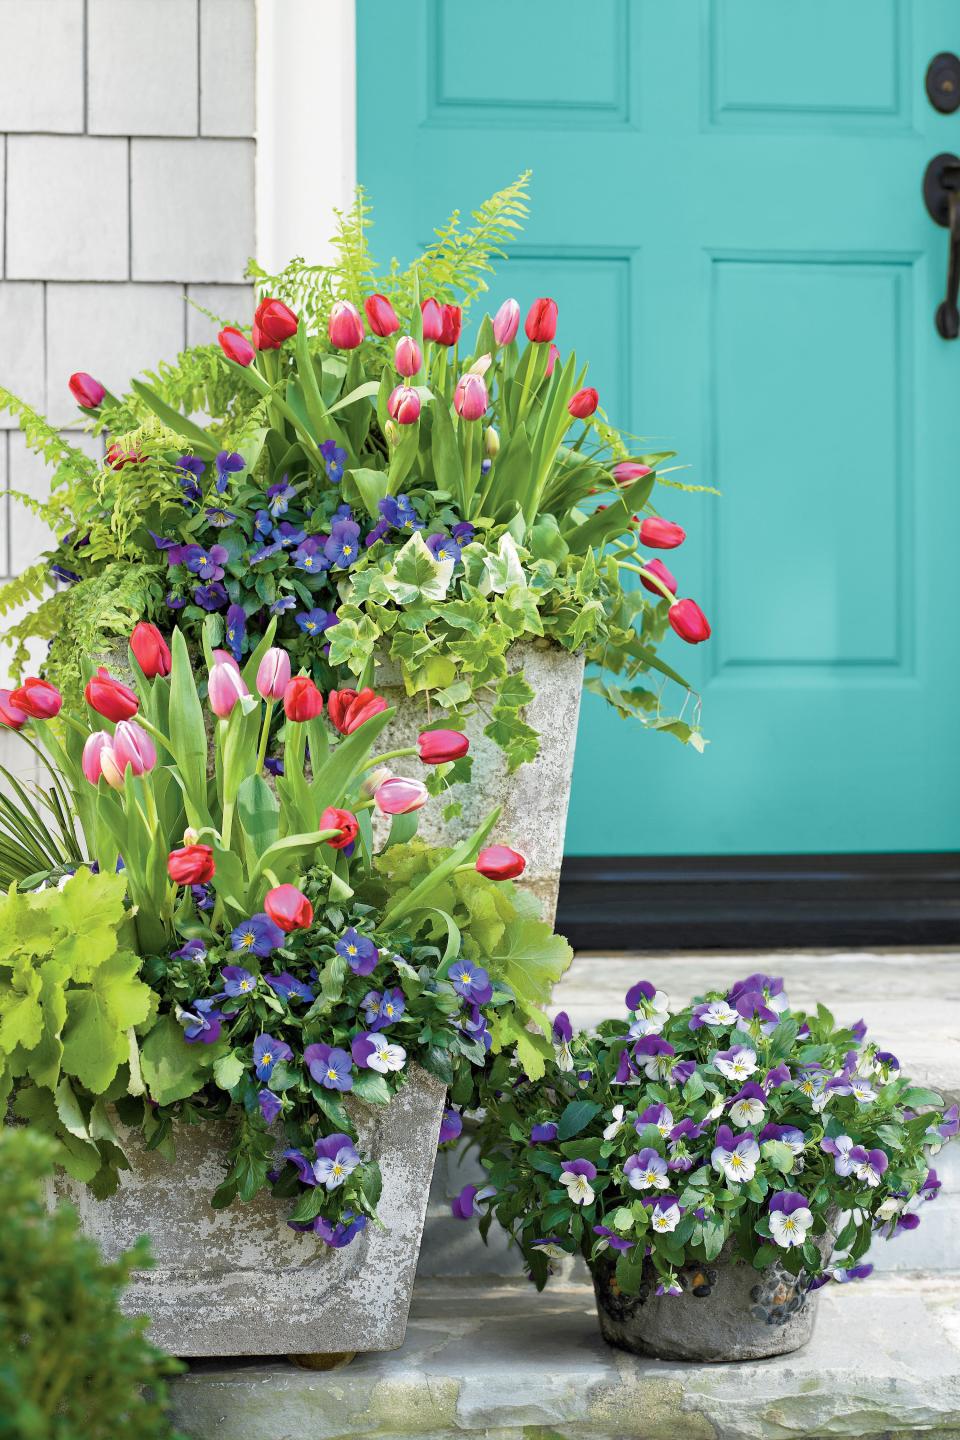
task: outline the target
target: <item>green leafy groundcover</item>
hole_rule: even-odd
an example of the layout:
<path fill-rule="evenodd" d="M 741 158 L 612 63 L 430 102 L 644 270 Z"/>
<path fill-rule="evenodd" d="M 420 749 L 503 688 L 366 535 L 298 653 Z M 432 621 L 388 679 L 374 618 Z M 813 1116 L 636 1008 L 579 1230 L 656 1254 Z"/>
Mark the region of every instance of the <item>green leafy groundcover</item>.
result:
<path fill-rule="evenodd" d="M 482 1114 L 475 1137 L 490 1184 L 465 1191 L 453 1208 L 462 1219 L 479 1212 L 484 1236 L 494 1216 L 519 1246 L 538 1288 L 546 1284 L 552 1259 L 580 1252 L 592 1267 L 613 1268 L 621 1291 L 679 1295 L 687 1282 L 684 1268 L 733 1257 L 762 1270 L 777 1260 L 806 1287 L 859 1278 L 873 1269 L 861 1262 L 873 1239 L 916 1228 L 925 1202 L 936 1197 L 941 1183 L 928 1161 L 958 1129 L 957 1106 L 944 1110 L 941 1096 L 903 1076 L 896 1057 L 867 1039 L 864 1024 L 839 1025 L 823 1006 L 810 1015 L 789 1006 L 781 980 L 758 974 L 670 1015 L 667 997 L 642 981 L 627 993 L 628 1018 L 602 1022 L 595 1034 L 574 1035 L 564 1014 L 555 1020 L 555 1052 L 537 1083 L 519 1074 L 510 1056 L 499 1056 L 481 1081 Z"/>

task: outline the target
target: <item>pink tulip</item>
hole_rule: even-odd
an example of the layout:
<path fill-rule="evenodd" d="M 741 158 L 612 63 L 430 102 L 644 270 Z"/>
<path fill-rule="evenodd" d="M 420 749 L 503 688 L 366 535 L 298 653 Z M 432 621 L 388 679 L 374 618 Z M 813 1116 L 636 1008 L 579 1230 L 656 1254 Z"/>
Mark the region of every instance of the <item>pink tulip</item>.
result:
<path fill-rule="evenodd" d="M 425 805 L 429 797 L 426 785 L 421 782 L 398 776 L 384 781 L 377 790 L 374 796 L 375 805 L 383 814 L 400 815 L 413 812 Z"/>
<path fill-rule="evenodd" d="M 255 348 L 241 331 L 235 327 L 226 326 L 218 334 L 217 339 L 226 357 L 235 363 L 245 367 L 251 364 L 256 354 Z"/>
<path fill-rule="evenodd" d="M 457 383 L 454 396 L 454 406 L 460 416 L 467 421 L 479 420 L 486 412 L 488 405 L 487 385 L 481 376 L 468 372 L 462 376 Z"/>
<path fill-rule="evenodd" d="M 334 346 L 341 349 L 352 349 L 358 347 L 364 339 L 364 325 L 359 313 L 353 304 L 347 301 L 338 301 L 332 307 L 328 324 L 329 339 Z"/>
<path fill-rule="evenodd" d="M 214 649 L 212 653 L 215 663 L 228 665 L 239 672 L 240 667 L 233 655 L 228 651 L 221 649 Z"/>
<path fill-rule="evenodd" d="M 223 719 L 229 716 L 238 700 L 249 693 L 239 671 L 233 664 L 217 663 L 210 672 L 208 683 L 208 696 L 210 707 L 219 718 Z"/>
<path fill-rule="evenodd" d="M 439 341 L 443 333 L 443 307 L 435 298 L 431 297 L 421 302 L 423 334 L 425 340 L 434 341 Z"/>
<path fill-rule="evenodd" d="M 403 378 L 410 378 L 418 374 L 422 366 L 422 353 L 420 347 L 412 336 L 407 335 L 400 338 L 396 343 L 394 355 L 396 369 Z"/>
<path fill-rule="evenodd" d="M 421 408 L 421 401 L 420 396 L 416 388 L 406 385 L 398 385 L 390 394 L 387 407 L 390 415 L 398 424 L 406 425 L 415 423 L 419 419 Z"/>
<path fill-rule="evenodd" d="M 112 789 L 122 789 L 124 785 L 124 771 L 111 744 L 103 745 L 100 755 L 101 776 Z"/>
<path fill-rule="evenodd" d="M 373 798 L 382 785 L 393 778 L 393 772 L 386 766 L 378 766 L 363 780 L 360 786 L 360 793 L 366 798 Z"/>
<path fill-rule="evenodd" d="M 77 372 L 70 376 L 68 383 L 71 393 L 79 406 L 86 409 L 97 409 L 102 402 L 106 393 L 105 388 L 98 380 L 84 372 Z"/>
<path fill-rule="evenodd" d="M 282 699 L 291 677 L 291 664 L 289 656 L 282 648 L 274 647 L 267 650 L 259 665 L 256 682 L 256 688 L 261 697 L 266 700 Z"/>
<path fill-rule="evenodd" d="M 91 784 L 96 785 L 100 779 L 102 771 L 101 762 L 101 755 L 104 747 L 110 747 L 113 738 L 107 731 L 95 731 L 88 736 L 83 748 L 81 760 L 81 766 L 84 776 Z"/>
<path fill-rule="evenodd" d="M 388 337 L 397 331 L 400 327 L 400 322 L 393 307 L 385 295 L 377 293 L 365 298 L 364 307 L 368 322 L 372 331 L 379 337 Z"/>
<path fill-rule="evenodd" d="M 651 467 L 629 461 L 619 463 L 613 467 L 612 474 L 614 479 L 618 485 L 631 483 L 652 473 Z"/>
<path fill-rule="evenodd" d="M 548 359 L 545 373 L 547 377 L 551 377 L 559 356 L 559 349 L 555 344 L 551 344 L 548 354 Z"/>
<path fill-rule="evenodd" d="M 595 413 L 599 403 L 599 396 L 597 390 L 592 387 L 587 387 L 576 392 L 568 402 L 568 411 L 574 419 L 586 419 Z"/>
<path fill-rule="evenodd" d="M 157 760 L 156 750 L 151 737 L 136 721 L 122 721 L 117 724 L 112 741 L 112 752 L 122 773 L 129 767 L 133 774 L 139 776 L 150 771 L 155 767 Z"/>
<path fill-rule="evenodd" d="M 493 358 L 490 352 L 478 357 L 469 368 L 467 373 L 483 377 L 493 364 Z"/>
<path fill-rule="evenodd" d="M 498 310 L 493 322 L 493 331 L 497 346 L 505 346 L 514 340 L 518 332 L 520 317 L 520 308 L 516 299 L 510 298 L 505 300 Z"/>

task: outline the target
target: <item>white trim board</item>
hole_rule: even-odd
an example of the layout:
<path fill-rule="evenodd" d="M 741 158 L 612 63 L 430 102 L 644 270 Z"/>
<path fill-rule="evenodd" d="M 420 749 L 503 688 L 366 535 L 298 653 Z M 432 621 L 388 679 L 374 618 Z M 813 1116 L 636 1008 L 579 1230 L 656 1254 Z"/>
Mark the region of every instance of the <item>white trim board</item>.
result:
<path fill-rule="evenodd" d="M 299 254 L 311 262 L 321 262 L 331 257 L 329 239 L 333 226 L 332 210 L 350 206 L 356 181 L 356 34 L 354 0 L 257 0 L 257 66 L 256 259 L 273 273 Z"/>

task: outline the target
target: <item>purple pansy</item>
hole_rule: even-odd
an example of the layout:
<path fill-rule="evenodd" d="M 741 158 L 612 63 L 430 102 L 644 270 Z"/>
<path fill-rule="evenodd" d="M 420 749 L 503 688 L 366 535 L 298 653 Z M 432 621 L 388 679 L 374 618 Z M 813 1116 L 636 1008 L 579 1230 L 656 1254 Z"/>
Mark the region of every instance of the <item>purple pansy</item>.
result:
<path fill-rule="evenodd" d="M 321 573 L 329 569 L 330 562 L 323 552 L 321 536 L 308 536 L 294 550 L 291 558 L 295 567 L 309 573 Z"/>
<path fill-rule="evenodd" d="M 338 955 L 345 959 L 354 974 L 360 976 L 366 976 L 375 969 L 379 960 L 379 951 L 371 938 L 362 935 L 353 927 L 349 927 L 335 943 L 335 949 Z"/>
<path fill-rule="evenodd" d="M 633 1248 L 635 1242 L 620 1235 L 605 1225 L 594 1225 L 593 1230 L 606 1244 L 620 1252 L 625 1252 Z"/>
<path fill-rule="evenodd" d="M 212 886 L 200 884 L 195 884 L 190 887 L 192 897 L 198 911 L 205 912 L 212 910 L 215 904 L 215 899 Z"/>
<path fill-rule="evenodd" d="M 272 1124 L 282 1110 L 282 1100 L 272 1091 L 266 1088 L 259 1090 L 258 1102 L 262 1117 L 267 1125 Z"/>
<path fill-rule="evenodd" d="M 335 521 L 331 526 L 330 534 L 324 545 L 324 555 L 335 569 L 347 568 L 355 562 L 359 555 L 359 542 L 360 528 L 356 521 L 345 519 Z"/>
<path fill-rule="evenodd" d="M 235 452 L 230 452 L 223 450 L 217 454 L 215 462 L 216 480 L 216 490 L 222 494 L 227 490 L 230 476 L 243 470 L 247 466 L 243 456 Z"/>
<path fill-rule="evenodd" d="M 284 943 L 284 932 L 264 912 L 259 912 L 237 927 L 231 932 L 231 946 L 236 951 L 243 951 L 265 957 Z"/>
<path fill-rule="evenodd" d="M 463 1127 L 462 1115 L 456 1110 L 449 1106 L 444 1108 L 439 1133 L 438 1144 L 442 1145 L 450 1143 L 458 1139 L 462 1133 Z"/>
<path fill-rule="evenodd" d="M 235 661 L 239 662 L 241 657 L 246 633 L 247 617 L 242 605 L 236 604 L 231 604 L 227 611 L 224 636 L 226 644 Z"/>
<path fill-rule="evenodd" d="M 290 501 L 296 497 L 296 488 L 289 484 L 286 475 L 280 481 L 269 486 L 266 492 L 270 514 L 275 518 L 285 513 L 289 507 Z"/>
<path fill-rule="evenodd" d="M 224 573 L 223 567 L 230 557 L 225 547 L 217 544 L 207 547 L 196 544 L 191 544 L 184 547 L 182 562 L 190 572 L 205 581 L 219 581 L 223 579 Z"/>
<path fill-rule="evenodd" d="M 403 530 L 412 530 L 422 528 L 422 522 L 418 518 L 415 510 L 408 496 L 404 494 L 394 496 L 386 496 L 378 502 L 379 510 L 383 519 L 390 527 Z"/>
<path fill-rule="evenodd" d="M 282 758 L 276 757 L 267 757 L 264 762 L 264 767 L 268 772 L 276 777 L 284 775 L 284 762 Z"/>
<path fill-rule="evenodd" d="M 216 581 L 208 585 L 196 587 L 193 592 L 193 600 L 201 608 L 209 612 L 222 608 L 228 601 L 227 591 L 220 581 Z"/>
<path fill-rule="evenodd" d="M 278 1061 L 287 1061 L 292 1059 L 293 1052 L 285 1042 L 276 1039 L 268 1034 L 262 1034 L 253 1041 L 253 1057 L 256 1076 L 262 1080 L 269 1080 Z"/>
<path fill-rule="evenodd" d="M 245 996 L 254 992 L 256 988 L 257 979 L 250 971 L 238 966 L 231 965 L 221 968 L 221 976 L 223 980 L 225 994 L 231 997 Z"/>
<path fill-rule="evenodd" d="M 673 1127 L 670 1133 L 668 1168 L 673 1171 L 686 1172 L 693 1168 L 693 1158 L 690 1152 L 690 1146 L 703 1135 L 703 1127 L 686 1117 Z"/>
<path fill-rule="evenodd" d="M 341 1221 L 332 1224 L 326 1217 L 318 1216 L 312 1223 L 313 1232 L 328 1246 L 335 1249 L 343 1248 L 350 1244 L 356 1236 L 366 1228 L 367 1218 L 363 1215 L 355 1215 L 353 1211 L 345 1210 Z"/>
<path fill-rule="evenodd" d="M 473 1004 L 484 1004 L 492 997 L 492 987 L 486 970 L 466 960 L 461 959 L 456 961 L 449 971 L 449 978 L 454 990 L 464 999 Z"/>
<path fill-rule="evenodd" d="M 315 997 L 314 989 L 288 972 L 284 971 L 277 975 L 267 975 L 263 978 L 279 998 L 289 1003 L 293 999 L 300 999 L 306 1001 L 312 1001 Z"/>
<path fill-rule="evenodd" d="M 322 634 L 338 623 L 337 615 L 318 606 L 308 611 L 300 612 L 295 616 L 296 623 L 306 635 L 314 637 Z"/>
<path fill-rule="evenodd" d="M 558 1126 L 552 1122 L 535 1123 L 531 1128 L 530 1137 L 531 1144 L 549 1143 L 555 1140 L 558 1134 Z"/>
<path fill-rule="evenodd" d="M 764 1084 L 768 1090 L 778 1088 L 791 1080 L 791 1072 L 786 1062 L 782 1062 L 768 1070 L 764 1080 Z"/>
<path fill-rule="evenodd" d="M 207 507 L 206 512 L 208 523 L 216 529 L 225 529 L 237 521 L 237 514 L 222 507 Z"/>
<path fill-rule="evenodd" d="M 317 1043 L 305 1047 L 303 1058 L 313 1079 L 325 1088 L 346 1092 L 352 1088 L 352 1056 L 341 1047 L 332 1047 L 324 1043 Z"/>
<path fill-rule="evenodd" d="M 219 1037 L 222 1026 L 223 1014 L 215 1006 L 219 997 L 194 1001 L 191 1010 L 181 1010 L 177 1017 L 183 1026 L 185 1039 L 189 1042 L 199 1041 L 205 1044 L 214 1043 Z"/>
<path fill-rule="evenodd" d="M 441 533 L 437 533 L 427 537 L 427 547 L 438 562 L 451 561 L 455 564 L 461 560 L 461 548 L 453 538 Z"/>
<path fill-rule="evenodd" d="M 469 522 L 461 521 L 451 527 L 451 536 L 463 549 L 472 542 L 476 533 L 475 527 Z"/>
<path fill-rule="evenodd" d="M 199 962 L 203 961 L 207 954 L 207 948 L 204 942 L 198 939 L 187 940 L 179 949 L 171 952 L 171 958 Z"/>
<path fill-rule="evenodd" d="M 338 483 L 342 479 L 344 464 L 348 457 L 345 449 L 336 445 L 334 440 L 326 440 L 320 444 L 320 450 L 325 462 L 325 468 L 328 479 L 333 483 Z"/>
<path fill-rule="evenodd" d="M 405 1010 L 405 1000 L 402 992 L 397 986 L 382 993 L 375 990 L 369 991 L 363 998 L 364 1020 L 369 1030 L 383 1030 L 401 1018 Z"/>

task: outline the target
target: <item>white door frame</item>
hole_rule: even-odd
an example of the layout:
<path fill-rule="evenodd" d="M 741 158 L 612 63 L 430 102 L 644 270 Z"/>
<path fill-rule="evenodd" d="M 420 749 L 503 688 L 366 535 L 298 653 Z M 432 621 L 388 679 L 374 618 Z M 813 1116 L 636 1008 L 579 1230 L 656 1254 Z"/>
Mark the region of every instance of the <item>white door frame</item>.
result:
<path fill-rule="evenodd" d="M 257 0 L 256 125 L 256 259 L 273 274 L 294 256 L 301 255 L 309 262 L 329 260 L 334 208 L 343 209 L 351 204 L 356 180 L 356 36 L 354 0 Z"/>

